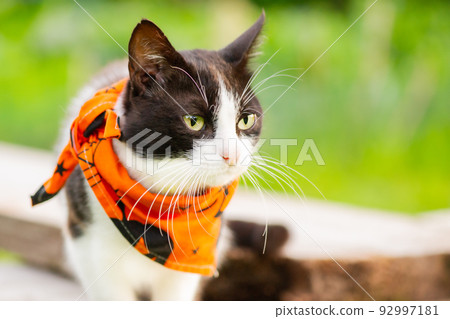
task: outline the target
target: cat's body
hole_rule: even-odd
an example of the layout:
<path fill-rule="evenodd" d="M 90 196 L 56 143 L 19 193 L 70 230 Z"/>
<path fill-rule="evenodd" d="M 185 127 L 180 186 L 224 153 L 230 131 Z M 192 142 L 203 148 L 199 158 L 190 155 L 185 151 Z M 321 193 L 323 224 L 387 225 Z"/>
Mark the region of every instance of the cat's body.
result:
<path fill-rule="evenodd" d="M 130 43 L 130 57 L 128 70 L 125 63 L 116 63 L 107 68 L 81 91 L 80 95 L 73 101 L 69 113 L 69 121 L 74 118 L 81 105 L 93 96 L 96 91 L 126 77 L 130 78 L 127 87 L 121 94 L 114 109 L 119 116 L 123 138 L 113 143 L 115 153 L 126 168 L 130 176 L 152 192 L 167 194 L 184 194 L 201 193 L 210 187 L 226 185 L 241 175 L 247 168 L 239 162 L 245 155 L 251 155 L 261 130 L 261 113 L 259 104 L 254 97 L 248 105 L 242 105 L 239 96 L 245 93 L 250 74 L 246 68 L 248 56 L 263 23 L 263 16 L 256 24 L 228 47 L 220 51 L 188 51 L 179 53 L 175 51 L 159 29 L 147 20 L 140 23 L 133 33 Z M 133 248 L 111 222 L 89 186 L 78 166 L 68 179 L 66 186 L 66 198 L 68 210 L 68 226 L 66 245 L 69 259 L 89 298 L 101 300 L 194 300 L 201 279 L 201 275 L 171 270 L 151 260 Z M 170 136 L 171 158 L 161 170 L 151 174 L 126 164 L 128 152 L 140 153 L 125 142 L 145 129 L 149 129 Z M 207 140 L 212 141 L 217 148 L 211 160 L 194 167 L 192 163 L 194 150 Z M 224 226 L 218 246 L 218 257 L 222 255 L 231 240 Z M 152 158 L 137 155 L 137 160 L 146 164 L 160 161 L 162 148 L 154 151 Z M 247 124 L 252 113 L 259 120 L 247 128 L 241 121 L 245 116 Z M 183 123 L 183 117 L 195 115 L 195 121 Z M 235 148 L 229 147 L 228 140 L 236 140 Z M 204 123 L 200 131 L 196 129 L 200 118 Z"/>
<path fill-rule="evenodd" d="M 67 256 L 88 297 L 95 300 L 193 300 L 201 275 L 173 271 L 150 260 L 135 250 L 112 224 L 90 188 L 79 167 L 70 176 L 66 186 L 67 202 L 69 208 L 68 215 L 68 227 L 65 239 Z M 127 61 L 115 62 L 107 67 L 87 85 L 81 91 L 71 104 L 69 114 L 75 114 L 79 111 L 79 107 L 94 94 L 97 90 L 128 76 Z M 117 109 L 120 114 L 120 100 Z M 123 149 L 116 152 L 123 155 Z M 118 149 L 125 146 L 118 144 Z"/>

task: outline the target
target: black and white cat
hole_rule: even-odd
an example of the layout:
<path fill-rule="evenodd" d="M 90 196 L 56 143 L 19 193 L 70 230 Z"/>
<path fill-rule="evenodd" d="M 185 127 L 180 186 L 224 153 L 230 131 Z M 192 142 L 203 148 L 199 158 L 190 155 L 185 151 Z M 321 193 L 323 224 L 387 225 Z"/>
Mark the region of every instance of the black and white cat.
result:
<path fill-rule="evenodd" d="M 114 149 L 120 160 L 126 166 L 130 176 L 152 191 L 165 194 L 201 192 L 210 187 L 226 185 L 240 176 L 248 166 L 241 159 L 251 156 L 259 138 L 262 125 L 262 109 L 255 96 L 244 104 L 243 96 L 252 89 L 247 86 L 252 75 L 247 66 L 264 23 L 264 13 L 256 23 L 233 42 L 219 51 L 194 50 L 188 51 L 176 51 L 160 29 L 150 21 L 144 20 L 136 26 L 130 39 L 128 69 L 125 63 L 115 63 L 108 67 L 88 85 L 81 92 L 73 102 L 70 111 L 75 115 L 83 103 L 91 97 L 97 90 L 125 77 L 129 77 L 128 85 L 119 98 L 115 108 L 120 117 L 122 139 L 114 141 Z M 89 298 L 99 300 L 193 300 L 202 276 L 168 269 L 144 256 L 133 248 L 112 224 L 95 197 L 78 166 L 66 184 L 68 215 L 67 249 L 70 261 Z M 161 161 L 168 143 L 171 149 L 171 155 L 162 168 L 151 174 L 126 164 L 128 152 L 139 152 L 125 142 L 147 128 L 172 138 L 163 146 L 153 151 L 155 157 L 149 158 L 137 153 L 138 167 L 148 167 L 149 161 Z M 215 152 L 199 163 L 193 164 L 194 153 L 207 142 L 215 146 Z M 223 253 L 231 239 L 224 228 L 218 248 Z M 151 141 L 145 147 L 152 147 Z"/>

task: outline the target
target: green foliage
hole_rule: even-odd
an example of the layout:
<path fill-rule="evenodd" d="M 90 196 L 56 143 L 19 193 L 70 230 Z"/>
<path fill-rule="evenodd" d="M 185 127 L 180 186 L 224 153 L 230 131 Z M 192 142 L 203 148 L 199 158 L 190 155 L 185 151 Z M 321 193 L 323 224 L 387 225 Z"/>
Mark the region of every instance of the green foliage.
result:
<path fill-rule="evenodd" d="M 10 263 L 19 263 L 21 262 L 21 258 L 13 253 L 10 252 L 2 249 L 0 249 L 0 261 L 3 263 L 7 262 Z"/>
<path fill-rule="evenodd" d="M 318 186 L 328 199 L 388 209 L 412 212 L 442 208 L 450 206 L 450 119 L 449 108 L 450 66 L 448 62 L 450 49 L 450 4 L 446 1 L 431 2 L 406 1 L 380 1 L 331 48 L 265 115 L 264 137 L 297 138 L 300 146 L 289 148 L 288 164 L 306 176 Z M 0 58 L 2 69 L 0 76 L 0 140 L 50 149 L 55 141 L 66 104 L 86 80 L 110 61 L 127 56 L 120 47 L 110 38 L 73 2 L 43 1 L 28 2 L 4 1 L 0 4 Z M 80 1 L 83 5 L 114 38 L 125 49 L 132 29 L 141 17 L 146 17 L 159 24 L 176 48 L 185 49 L 200 47 L 214 49 L 225 45 L 254 21 L 262 9 L 244 1 L 138 1 Z M 280 50 L 255 80 L 255 84 L 274 73 L 287 68 L 301 68 L 284 72 L 296 77 L 312 64 L 373 1 L 340 1 L 342 8 L 319 1 L 263 3 L 267 15 L 266 40 L 257 63 L 264 63 L 275 51 Z M 301 166 L 293 165 L 306 138 L 313 138 L 327 165 L 319 166 L 314 162 L 306 162 Z M 267 108 L 286 88 L 275 87 L 261 92 L 260 99 Z M 279 77 L 268 81 L 262 88 L 275 84 L 291 85 L 293 78 Z M 318 192 L 304 180 L 298 179 L 308 196 L 319 196 Z M 262 149 L 271 156 L 278 157 L 278 149 L 268 143 Z"/>

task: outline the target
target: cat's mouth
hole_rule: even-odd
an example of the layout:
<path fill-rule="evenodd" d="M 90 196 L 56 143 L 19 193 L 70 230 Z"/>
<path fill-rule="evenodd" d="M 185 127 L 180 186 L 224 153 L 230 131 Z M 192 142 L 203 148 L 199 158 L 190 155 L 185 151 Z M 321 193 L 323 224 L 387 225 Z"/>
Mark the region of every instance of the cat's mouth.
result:
<path fill-rule="evenodd" d="M 223 186 L 228 185 L 238 178 L 243 174 L 244 174 L 247 168 L 245 167 L 234 165 L 235 166 L 227 165 L 225 167 L 218 169 L 214 171 L 210 171 L 207 178 L 205 180 L 205 187 L 212 187 Z"/>

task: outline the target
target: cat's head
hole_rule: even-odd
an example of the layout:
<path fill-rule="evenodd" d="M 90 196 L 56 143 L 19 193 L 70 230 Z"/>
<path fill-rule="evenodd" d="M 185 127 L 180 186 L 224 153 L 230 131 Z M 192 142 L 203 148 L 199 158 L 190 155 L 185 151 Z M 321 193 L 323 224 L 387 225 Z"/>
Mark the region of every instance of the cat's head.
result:
<path fill-rule="evenodd" d="M 161 184 L 155 189 L 167 189 L 173 187 L 169 192 L 176 193 L 178 188 L 182 190 L 198 191 L 207 187 L 226 185 L 244 173 L 248 166 L 260 136 L 262 124 L 262 110 L 260 104 L 248 84 L 252 74 L 248 67 L 248 63 L 253 53 L 265 18 L 263 13 L 256 23 L 229 45 L 218 51 L 197 50 L 183 51 L 176 51 L 164 34 L 155 24 L 147 20 L 142 20 L 133 31 L 129 45 L 129 73 L 130 79 L 124 99 L 124 108 L 120 123 L 124 141 L 129 141 L 128 145 L 137 156 L 137 160 L 129 170 L 136 179 L 148 181 L 143 185 Z M 149 166 L 153 168 L 149 174 Z"/>

